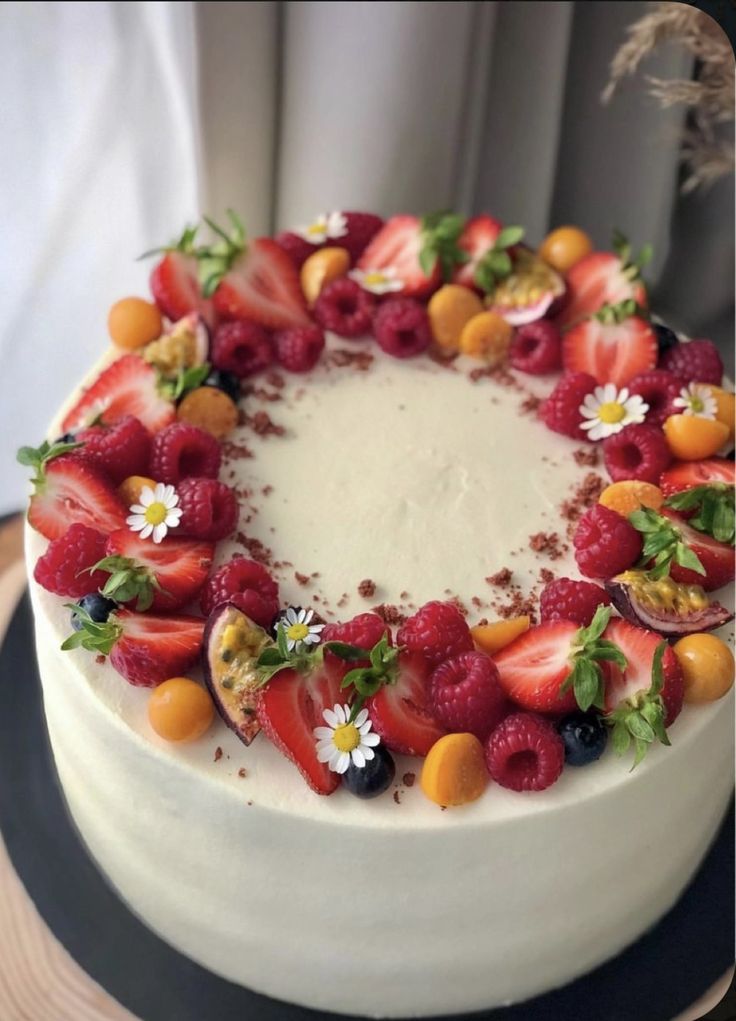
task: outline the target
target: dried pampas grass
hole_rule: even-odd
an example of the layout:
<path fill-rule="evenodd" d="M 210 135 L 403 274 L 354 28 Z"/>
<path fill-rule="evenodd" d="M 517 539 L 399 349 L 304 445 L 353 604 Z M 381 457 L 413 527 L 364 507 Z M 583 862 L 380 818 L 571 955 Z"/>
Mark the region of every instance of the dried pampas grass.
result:
<path fill-rule="evenodd" d="M 682 134 L 682 161 L 688 172 L 682 187 L 683 193 L 707 185 L 734 169 L 733 131 L 723 126 L 734 122 L 734 57 L 727 37 L 714 20 L 699 9 L 677 2 L 652 3 L 652 11 L 628 27 L 628 38 L 612 58 L 610 79 L 602 97 L 604 103 L 610 100 L 624 78 L 635 73 L 644 59 L 663 43 L 675 43 L 691 53 L 695 62 L 693 80 L 665 80 L 645 75 L 649 93 L 665 108 L 682 104 L 688 111 L 687 122 Z"/>

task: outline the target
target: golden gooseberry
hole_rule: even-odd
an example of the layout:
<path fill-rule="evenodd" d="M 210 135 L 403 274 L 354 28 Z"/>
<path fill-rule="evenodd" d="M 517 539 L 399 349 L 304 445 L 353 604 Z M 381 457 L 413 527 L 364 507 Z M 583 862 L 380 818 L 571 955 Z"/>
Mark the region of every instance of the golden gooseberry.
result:
<path fill-rule="evenodd" d="M 149 721 L 154 731 L 165 740 L 172 742 L 189 742 L 197 740 L 208 730 L 213 720 L 215 711 L 211 695 L 200 685 L 187 677 L 174 677 L 165 681 L 153 690 L 149 698 L 148 709 Z"/>
<path fill-rule="evenodd" d="M 135 350 L 160 337 L 163 330 L 163 323 L 161 313 L 156 305 L 138 297 L 128 297 L 115 302 L 111 307 L 108 314 L 108 330 L 111 338 L 116 345 L 127 350 Z"/>
<path fill-rule="evenodd" d="M 539 247 L 538 254 L 542 259 L 560 273 L 565 274 L 578 262 L 593 250 L 593 245 L 589 236 L 579 228 L 572 226 L 563 226 L 557 228 L 548 234 Z"/>

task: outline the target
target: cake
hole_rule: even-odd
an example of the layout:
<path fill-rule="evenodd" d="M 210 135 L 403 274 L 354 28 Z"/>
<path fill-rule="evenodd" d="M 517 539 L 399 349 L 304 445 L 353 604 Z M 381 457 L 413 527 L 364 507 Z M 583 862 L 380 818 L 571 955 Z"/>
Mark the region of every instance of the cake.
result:
<path fill-rule="evenodd" d="M 73 819 L 97 864 L 133 911 L 175 948 L 220 976 L 278 999 L 336 1012 L 395 1018 L 455 1013 L 515 1003 L 568 983 L 626 948 L 671 909 L 707 852 L 732 792 L 732 747 L 733 459 L 733 406 L 716 350 L 708 341 L 687 342 L 649 316 L 640 265 L 622 240 L 611 253 L 595 252 L 582 231 L 563 227 L 533 252 L 519 230 L 485 216 L 392 217 L 332 212 L 300 230 L 246 243 L 237 218 L 207 246 L 191 230 L 158 256 L 151 280 L 154 302 L 125 298 L 110 310 L 111 345 L 51 424 L 46 444 L 18 455 L 36 470 L 26 547 L 46 717 L 57 770 Z"/>

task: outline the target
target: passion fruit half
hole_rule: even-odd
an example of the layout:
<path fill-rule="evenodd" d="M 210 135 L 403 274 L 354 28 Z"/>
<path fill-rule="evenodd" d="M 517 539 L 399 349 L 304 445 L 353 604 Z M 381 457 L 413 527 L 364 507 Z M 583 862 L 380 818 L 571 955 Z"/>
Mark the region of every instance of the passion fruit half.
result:
<path fill-rule="evenodd" d="M 247 746 L 258 734 L 260 727 L 256 711 L 256 701 L 259 679 L 255 666 L 260 653 L 271 640 L 267 633 L 233 604 L 224 603 L 217 606 L 209 616 L 205 630 L 203 646 L 205 680 L 218 711 L 225 722 Z"/>
<path fill-rule="evenodd" d="M 529 249 L 521 245 L 515 247 L 513 257 L 513 268 L 511 274 L 500 281 L 490 295 L 487 303 L 489 307 L 500 315 L 512 326 L 521 326 L 541 318 L 549 311 L 554 302 L 565 293 L 565 285 L 562 277 L 550 266 Z"/>
<path fill-rule="evenodd" d="M 702 586 L 677 583 L 668 576 L 653 581 L 644 571 L 631 570 L 606 581 L 605 586 L 616 608 L 624 618 L 669 638 L 713 630 L 733 620 L 734 614 L 717 602 L 711 601 Z"/>

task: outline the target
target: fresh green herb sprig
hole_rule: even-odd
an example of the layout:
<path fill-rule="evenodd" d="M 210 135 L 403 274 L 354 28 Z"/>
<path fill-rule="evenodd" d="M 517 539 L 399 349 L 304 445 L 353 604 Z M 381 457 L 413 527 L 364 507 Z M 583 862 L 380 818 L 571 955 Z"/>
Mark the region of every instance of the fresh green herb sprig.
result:
<path fill-rule="evenodd" d="M 634 255 L 631 245 L 626 236 L 618 229 L 613 230 L 612 247 L 621 260 L 623 274 L 629 281 L 637 281 L 641 279 L 641 274 L 644 267 L 650 263 L 653 256 L 653 246 L 649 243 L 644 244 L 638 254 Z"/>
<path fill-rule="evenodd" d="M 196 237 L 199 231 L 199 224 L 186 226 L 181 236 L 169 245 L 150 249 L 138 256 L 138 261 L 157 255 L 173 252 L 178 252 L 187 256 L 195 255 L 197 250 L 196 241 Z"/>
<path fill-rule="evenodd" d="M 73 442 L 59 441 L 52 444 L 45 440 L 38 448 L 24 446 L 19 449 L 16 456 L 18 463 L 33 469 L 35 473 L 31 481 L 36 487 L 44 481 L 44 471 L 46 464 L 57 457 L 82 447 L 84 444 L 80 442 Z"/>
<path fill-rule="evenodd" d="M 628 520 L 643 536 L 642 556 L 636 567 L 640 569 L 645 569 L 652 580 L 657 580 L 669 574 L 671 566 L 674 563 L 702 575 L 706 574 L 705 568 L 696 554 L 683 540 L 680 532 L 672 521 L 650 508 L 643 507 L 629 514 Z"/>
<path fill-rule="evenodd" d="M 421 222 L 421 245 L 419 255 L 419 264 L 425 275 L 430 277 L 439 261 L 443 281 L 449 281 L 456 267 L 468 261 L 469 254 L 458 247 L 458 241 L 466 222 L 463 216 L 447 211 L 439 211 L 426 215 Z"/>
<path fill-rule="evenodd" d="M 734 544 L 735 534 L 735 486 L 725 483 L 713 482 L 686 490 L 671 496 L 665 501 L 665 505 L 679 511 L 696 511 L 688 520 L 688 525 L 710 536 L 721 542 Z"/>
<path fill-rule="evenodd" d="M 71 610 L 81 625 L 81 629 L 75 631 L 65 639 L 61 646 L 63 651 L 81 647 L 89 651 L 104 655 L 108 655 L 122 633 L 122 626 L 116 623 L 111 615 L 106 622 L 97 622 L 92 619 L 88 612 L 76 603 L 66 603 L 65 607 Z"/>
<path fill-rule="evenodd" d="M 616 304 L 603 305 L 598 311 L 593 314 L 593 317 L 605 325 L 614 325 L 622 323 L 628 319 L 635 316 L 649 321 L 649 312 L 634 299 L 630 298 Z"/>
<path fill-rule="evenodd" d="M 199 247 L 195 252 L 198 262 L 198 276 L 203 295 L 207 298 L 212 296 L 223 278 L 229 271 L 235 261 L 246 249 L 246 232 L 243 224 L 233 209 L 227 209 L 227 215 L 231 224 L 230 233 L 208 217 L 203 218 L 218 239 L 211 244 Z"/>
<path fill-rule="evenodd" d="M 665 640 L 657 646 L 653 659 L 651 685 L 649 689 L 639 691 L 608 715 L 606 721 L 612 728 L 612 745 L 617 755 L 621 756 L 626 755 L 633 741 L 635 754 L 632 770 L 641 763 L 652 743 L 657 740 L 668 747 L 671 743 L 665 727 L 666 709 L 661 693 L 664 686 L 663 657 L 668 646 Z"/>
<path fill-rule="evenodd" d="M 623 671 L 626 667 L 627 659 L 615 643 L 601 637 L 607 626 L 611 615 L 611 607 L 599 606 L 590 625 L 577 631 L 573 641 L 571 655 L 572 670 L 561 686 L 560 695 L 572 688 L 578 705 L 583 712 L 593 707 L 604 709 L 605 684 L 600 662 L 615 662 Z"/>
<path fill-rule="evenodd" d="M 514 266 L 508 249 L 519 243 L 523 239 L 525 232 L 524 228 L 520 226 L 508 226 L 501 230 L 493 246 L 481 259 L 476 267 L 474 274 L 474 282 L 487 294 L 492 293 L 500 282 L 511 274 Z"/>
<path fill-rule="evenodd" d="M 353 688 L 353 694 L 350 701 L 351 709 L 350 720 L 353 720 L 362 707 L 366 699 L 374 695 L 385 685 L 395 683 L 398 678 L 398 660 L 400 649 L 389 644 L 388 638 L 384 635 L 369 651 L 339 642 L 327 643 L 326 647 L 335 655 L 347 662 L 365 661 L 368 657 L 370 666 L 358 666 L 348 671 L 341 684 L 342 689 Z"/>
<path fill-rule="evenodd" d="M 159 390 L 167 399 L 177 402 L 188 393 L 201 385 L 210 373 L 211 367 L 209 361 L 198 365 L 180 369 L 175 379 L 163 379 L 159 385 Z"/>
<path fill-rule="evenodd" d="M 307 673 L 323 663 L 324 648 L 321 644 L 311 649 L 299 644 L 289 651 L 286 631 L 283 624 L 279 623 L 276 630 L 276 641 L 269 644 L 262 650 L 256 662 L 256 668 L 259 678 L 258 687 L 263 687 L 278 673 L 285 669 L 293 669 L 300 673 Z"/>
<path fill-rule="evenodd" d="M 136 599 L 136 611 L 143 612 L 151 607 L 156 592 L 166 595 L 170 594 L 162 587 L 153 571 L 131 558 L 113 555 L 102 559 L 87 570 L 91 573 L 96 570 L 108 572 L 110 576 L 101 591 L 102 595 L 119 603 L 125 603 Z"/>

